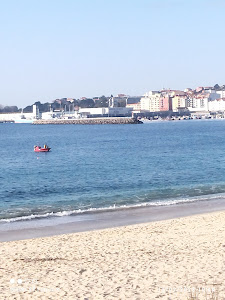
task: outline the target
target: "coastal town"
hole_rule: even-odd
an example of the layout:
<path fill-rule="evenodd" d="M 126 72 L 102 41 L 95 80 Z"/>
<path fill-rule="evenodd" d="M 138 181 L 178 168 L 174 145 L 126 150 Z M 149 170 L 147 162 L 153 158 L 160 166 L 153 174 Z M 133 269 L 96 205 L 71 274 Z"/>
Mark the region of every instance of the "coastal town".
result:
<path fill-rule="evenodd" d="M 38 0 L 2 0 L 0 6 L 1 67 L 0 120 L 0 300 L 225 300 L 225 101 L 224 58 L 225 0 L 186 1 L 182 0 Z"/>
<path fill-rule="evenodd" d="M 164 89 L 160 91 L 150 91 L 141 96 L 130 96 L 123 94 L 119 94 L 115 96 L 105 97 L 105 96 L 90 98 L 83 97 L 79 99 L 67 98 L 57 99 L 49 103 L 41 104 L 41 102 L 36 102 L 32 105 L 28 106 L 23 109 L 19 109 L 16 107 L 1 107 L 0 112 L 0 122 L 31 123 L 46 121 L 67 120 L 78 120 L 90 118 L 107 118 L 128 117 L 143 120 L 152 120 L 165 119 L 169 120 L 192 119 L 197 119 L 224 118 L 225 106 L 225 85 L 220 86 L 217 84 L 212 87 L 198 87 L 194 89 L 188 88 L 181 90 Z"/>

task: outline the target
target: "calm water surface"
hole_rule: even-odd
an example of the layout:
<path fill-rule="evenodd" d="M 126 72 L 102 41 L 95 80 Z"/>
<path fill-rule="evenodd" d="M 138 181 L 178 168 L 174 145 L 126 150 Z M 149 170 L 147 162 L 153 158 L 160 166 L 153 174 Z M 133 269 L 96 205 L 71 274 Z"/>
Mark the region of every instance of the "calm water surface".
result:
<path fill-rule="evenodd" d="M 191 120 L 189 121 L 160 122 L 138 125 L 45 125 L 36 126 L 29 124 L 0 124 L 0 222 L 49 217 L 50 215 L 59 216 L 123 207 L 153 205 L 170 205 L 176 203 L 225 198 L 225 120 Z M 33 153 L 33 145 L 48 143 L 52 150 L 48 153 Z"/>

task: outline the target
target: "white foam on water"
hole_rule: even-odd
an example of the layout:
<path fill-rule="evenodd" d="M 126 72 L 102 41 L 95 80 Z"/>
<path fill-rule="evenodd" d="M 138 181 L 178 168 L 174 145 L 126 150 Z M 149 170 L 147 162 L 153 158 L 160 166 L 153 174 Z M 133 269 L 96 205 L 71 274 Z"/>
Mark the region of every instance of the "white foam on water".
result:
<path fill-rule="evenodd" d="M 135 208 L 141 207 L 158 206 L 167 206 L 185 203 L 190 203 L 200 201 L 204 201 L 216 199 L 225 198 L 224 194 L 220 195 L 214 195 L 189 198 L 185 198 L 174 200 L 175 199 L 162 200 L 150 202 L 144 202 L 135 204 L 127 205 L 118 205 L 114 204 L 113 206 L 96 208 L 81 209 L 65 211 L 53 212 L 51 212 L 43 214 L 33 214 L 25 216 L 21 216 L 10 218 L 0 219 L 0 223 L 8 223 L 12 222 L 25 221 L 29 220 L 46 218 L 53 217 L 60 217 L 81 214 L 99 212 L 105 212 L 115 210 L 117 210 Z"/>

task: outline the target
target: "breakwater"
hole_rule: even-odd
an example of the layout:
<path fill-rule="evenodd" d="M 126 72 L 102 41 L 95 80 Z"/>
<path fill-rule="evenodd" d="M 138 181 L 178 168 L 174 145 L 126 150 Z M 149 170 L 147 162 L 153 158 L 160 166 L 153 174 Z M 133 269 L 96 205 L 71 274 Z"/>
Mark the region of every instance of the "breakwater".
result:
<path fill-rule="evenodd" d="M 0 123 L 13 123 L 15 121 L 13 120 L 0 120 Z"/>
<path fill-rule="evenodd" d="M 75 124 L 86 125 L 111 124 L 141 124 L 142 122 L 134 118 L 118 117 L 109 117 L 105 118 L 95 118 L 75 119 L 61 119 L 41 120 L 36 120 L 32 123 L 35 125 L 58 124 Z"/>

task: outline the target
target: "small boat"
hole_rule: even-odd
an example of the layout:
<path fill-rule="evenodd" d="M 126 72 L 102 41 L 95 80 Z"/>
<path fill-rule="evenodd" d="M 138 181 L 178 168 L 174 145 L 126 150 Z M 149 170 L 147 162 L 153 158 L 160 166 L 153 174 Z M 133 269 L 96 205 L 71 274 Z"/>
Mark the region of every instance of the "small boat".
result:
<path fill-rule="evenodd" d="M 45 144 L 43 148 L 40 146 L 35 145 L 34 148 L 34 152 L 49 152 L 51 148 L 46 145 Z"/>

